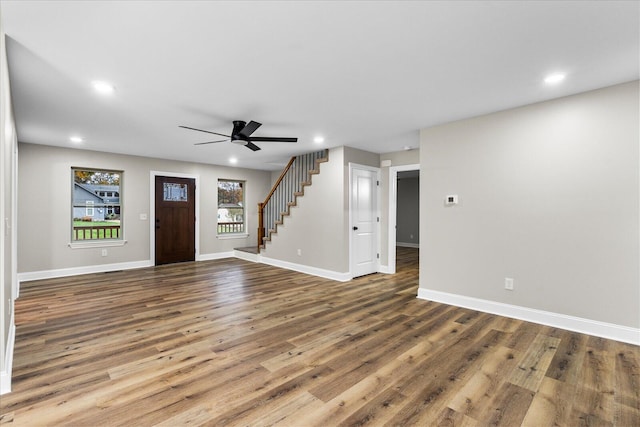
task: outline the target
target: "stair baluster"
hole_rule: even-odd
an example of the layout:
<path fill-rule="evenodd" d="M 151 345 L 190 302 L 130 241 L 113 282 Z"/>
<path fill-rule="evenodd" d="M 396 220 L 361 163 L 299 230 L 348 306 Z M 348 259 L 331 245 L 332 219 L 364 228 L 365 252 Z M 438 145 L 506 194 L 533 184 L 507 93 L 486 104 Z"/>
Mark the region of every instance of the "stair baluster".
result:
<path fill-rule="evenodd" d="M 283 216 L 288 215 L 291 206 L 295 206 L 297 197 L 303 194 L 305 185 L 309 185 L 311 181 L 311 175 L 318 172 L 319 167 L 319 163 L 327 161 L 328 154 L 328 150 L 320 151 L 292 157 L 267 196 L 263 202 L 258 204 L 258 248 L 263 248 L 266 240 L 270 240 L 271 234 L 276 231 L 279 224 L 282 224 Z"/>

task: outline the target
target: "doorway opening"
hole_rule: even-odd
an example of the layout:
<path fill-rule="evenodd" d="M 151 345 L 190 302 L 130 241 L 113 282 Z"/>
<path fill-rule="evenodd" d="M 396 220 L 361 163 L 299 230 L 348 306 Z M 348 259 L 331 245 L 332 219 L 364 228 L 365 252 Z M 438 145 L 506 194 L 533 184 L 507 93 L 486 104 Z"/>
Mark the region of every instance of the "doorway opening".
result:
<path fill-rule="evenodd" d="M 420 202 L 419 195 L 419 164 L 389 167 L 389 196 L 388 247 L 387 251 L 388 257 L 388 273 L 392 274 L 396 273 L 397 253 L 397 247 L 419 248 L 419 206 Z M 399 201 L 399 186 L 401 199 Z M 399 179 L 404 182 L 399 184 Z"/>

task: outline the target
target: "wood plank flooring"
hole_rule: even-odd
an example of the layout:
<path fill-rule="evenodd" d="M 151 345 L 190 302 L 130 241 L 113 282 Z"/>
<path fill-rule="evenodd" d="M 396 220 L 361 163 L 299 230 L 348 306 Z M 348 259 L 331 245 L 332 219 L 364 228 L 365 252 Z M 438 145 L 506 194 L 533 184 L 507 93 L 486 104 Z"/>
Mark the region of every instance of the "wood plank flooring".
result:
<path fill-rule="evenodd" d="M 376 274 L 341 283 L 237 259 L 227 259 L 23 283 L 15 314 L 17 327 L 13 374 L 13 392 L 0 397 L 0 424 L 23 426 L 186 426 L 199 425 L 220 426 L 362 426 L 366 425 L 441 426 L 640 426 L 640 347 L 465 309 L 416 299 L 418 280 L 418 250 L 399 247 L 397 275 Z"/>

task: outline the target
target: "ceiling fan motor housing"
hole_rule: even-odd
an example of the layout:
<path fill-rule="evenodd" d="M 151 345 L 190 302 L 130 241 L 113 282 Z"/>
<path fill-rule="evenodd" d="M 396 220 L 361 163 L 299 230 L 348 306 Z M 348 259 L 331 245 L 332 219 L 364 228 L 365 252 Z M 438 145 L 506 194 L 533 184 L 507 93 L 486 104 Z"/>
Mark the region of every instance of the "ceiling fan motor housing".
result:
<path fill-rule="evenodd" d="M 233 129 L 231 137 L 231 142 L 241 145 L 245 145 L 249 142 L 248 137 L 240 133 L 246 126 L 246 121 L 235 120 L 237 121 L 233 121 Z"/>

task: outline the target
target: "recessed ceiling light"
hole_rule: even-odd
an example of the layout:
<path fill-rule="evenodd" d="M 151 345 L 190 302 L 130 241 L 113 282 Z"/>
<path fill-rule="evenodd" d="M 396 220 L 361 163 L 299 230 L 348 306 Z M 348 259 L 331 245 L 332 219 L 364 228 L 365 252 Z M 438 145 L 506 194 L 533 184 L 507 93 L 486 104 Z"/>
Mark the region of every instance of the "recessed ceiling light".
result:
<path fill-rule="evenodd" d="M 237 164 L 238 160 L 238 159 L 234 157 L 230 157 L 232 158 L 229 158 L 229 163 L 233 164 Z"/>
<path fill-rule="evenodd" d="M 68 139 L 73 143 L 74 143 L 78 144 L 83 142 L 83 138 L 78 136 L 72 136 Z"/>
<path fill-rule="evenodd" d="M 555 73 L 547 76 L 543 81 L 547 84 L 555 84 L 560 82 L 564 80 L 566 76 L 564 73 Z"/>
<path fill-rule="evenodd" d="M 93 88 L 99 93 L 104 94 L 109 94 L 113 93 L 115 89 L 114 86 L 109 83 L 102 81 L 93 81 L 92 84 Z"/>
<path fill-rule="evenodd" d="M 320 144 L 324 142 L 324 137 L 320 136 L 316 136 L 313 141 L 314 141 L 314 143 Z"/>

